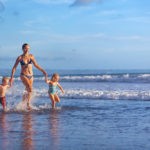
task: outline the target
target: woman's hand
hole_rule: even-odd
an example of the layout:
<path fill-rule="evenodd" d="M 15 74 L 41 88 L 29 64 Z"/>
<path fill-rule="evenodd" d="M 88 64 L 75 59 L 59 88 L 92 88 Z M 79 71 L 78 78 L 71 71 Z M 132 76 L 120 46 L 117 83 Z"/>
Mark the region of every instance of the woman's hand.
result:
<path fill-rule="evenodd" d="M 43 73 L 47 79 L 47 73 L 44 71 Z"/>
<path fill-rule="evenodd" d="M 12 77 L 9 81 L 10 83 L 11 86 L 14 80 Z"/>
<path fill-rule="evenodd" d="M 48 80 L 46 75 L 45 78 L 45 82 L 48 83 Z"/>

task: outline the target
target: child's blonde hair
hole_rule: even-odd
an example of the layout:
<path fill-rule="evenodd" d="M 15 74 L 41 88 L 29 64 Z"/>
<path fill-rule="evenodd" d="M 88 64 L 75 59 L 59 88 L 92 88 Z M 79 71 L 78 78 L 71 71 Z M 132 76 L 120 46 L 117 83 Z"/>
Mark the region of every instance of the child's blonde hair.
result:
<path fill-rule="evenodd" d="M 54 77 L 59 77 L 59 75 L 60 74 L 54 73 L 51 78 L 52 81 Z"/>
<path fill-rule="evenodd" d="M 4 76 L 2 79 L 2 82 L 9 80 L 9 77 Z"/>

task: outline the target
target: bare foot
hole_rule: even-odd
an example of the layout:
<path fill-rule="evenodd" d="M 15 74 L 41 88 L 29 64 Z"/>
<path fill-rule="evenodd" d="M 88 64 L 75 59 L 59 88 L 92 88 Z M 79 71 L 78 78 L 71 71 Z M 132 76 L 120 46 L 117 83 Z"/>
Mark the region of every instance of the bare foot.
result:
<path fill-rule="evenodd" d="M 27 105 L 27 110 L 31 110 L 33 109 L 29 106 L 31 105 Z"/>
<path fill-rule="evenodd" d="M 55 107 L 52 107 L 52 110 L 55 110 Z"/>

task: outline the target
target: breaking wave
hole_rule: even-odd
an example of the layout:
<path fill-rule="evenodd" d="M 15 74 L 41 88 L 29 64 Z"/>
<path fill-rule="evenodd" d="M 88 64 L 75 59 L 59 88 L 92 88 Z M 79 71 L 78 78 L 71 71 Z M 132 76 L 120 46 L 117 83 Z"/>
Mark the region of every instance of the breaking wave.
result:
<path fill-rule="evenodd" d="M 150 74 L 105 74 L 103 75 L 71 75 L 61 76 L 60 79 L 61 82 L 125 82 L 130 83 L 128 82 L 135 83 L 150 83 Z M 46 80 L 44 79 L 46 78 L 39 76 L 34 76 L 34 81 L 38 81 L 38 82 Z M 18 81 L 20 80 L 20 77 L 16 77 L 15 80 Z M 2 76 L 0 76 L 0 79 L 2 79 Z"/>
<path fill-rule="evenodd" d="M 129 90 L 94 90 L 76 89 L 69 89 L 67 90 L 66 90 L 64 95 L 59 91 L 57 92 L 60 97 L 60 98 L 71 99 L 91 99 L 110 100 L 150 100 L 150 91 L 148 90 L 143 91 Z M 47 89 L 34 89 L 32 97 L 33 96 L 35 98 L 49 98 L 48 96 Z M 11 99 L 21 98 L 24 93 L 24 91 L 17 89 L 15 93 L 11 91 L 10 90 L 7 94 L 7 96 L 13 98 Z"/>

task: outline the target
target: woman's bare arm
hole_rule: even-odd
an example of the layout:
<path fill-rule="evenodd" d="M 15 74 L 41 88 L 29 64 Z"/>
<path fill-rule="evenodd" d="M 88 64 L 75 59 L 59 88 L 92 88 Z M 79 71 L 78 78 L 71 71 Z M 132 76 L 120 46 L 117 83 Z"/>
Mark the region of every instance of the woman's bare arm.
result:
<path fill-rule="evenodd" d="M 21 56 L 20 56 L 17 58 L 12 70 L 10 82 L 10 86 L 12 84 L 14 75 L 17 67 L 21 59 Z"/>
<path fill-rule="evenodd" d="M 35 67 L 42 72 L 43 72 L 44 75 L 47 76 L 47 73 L 37 64 L 33 55 L 31 55 L 32 61 Z"/>
<path fill-rule="evenodd" d="M 48 78 L 47 80 L 47 75 L 45 78 L 45 82 L 48 83 L 49 83 Z"/>

